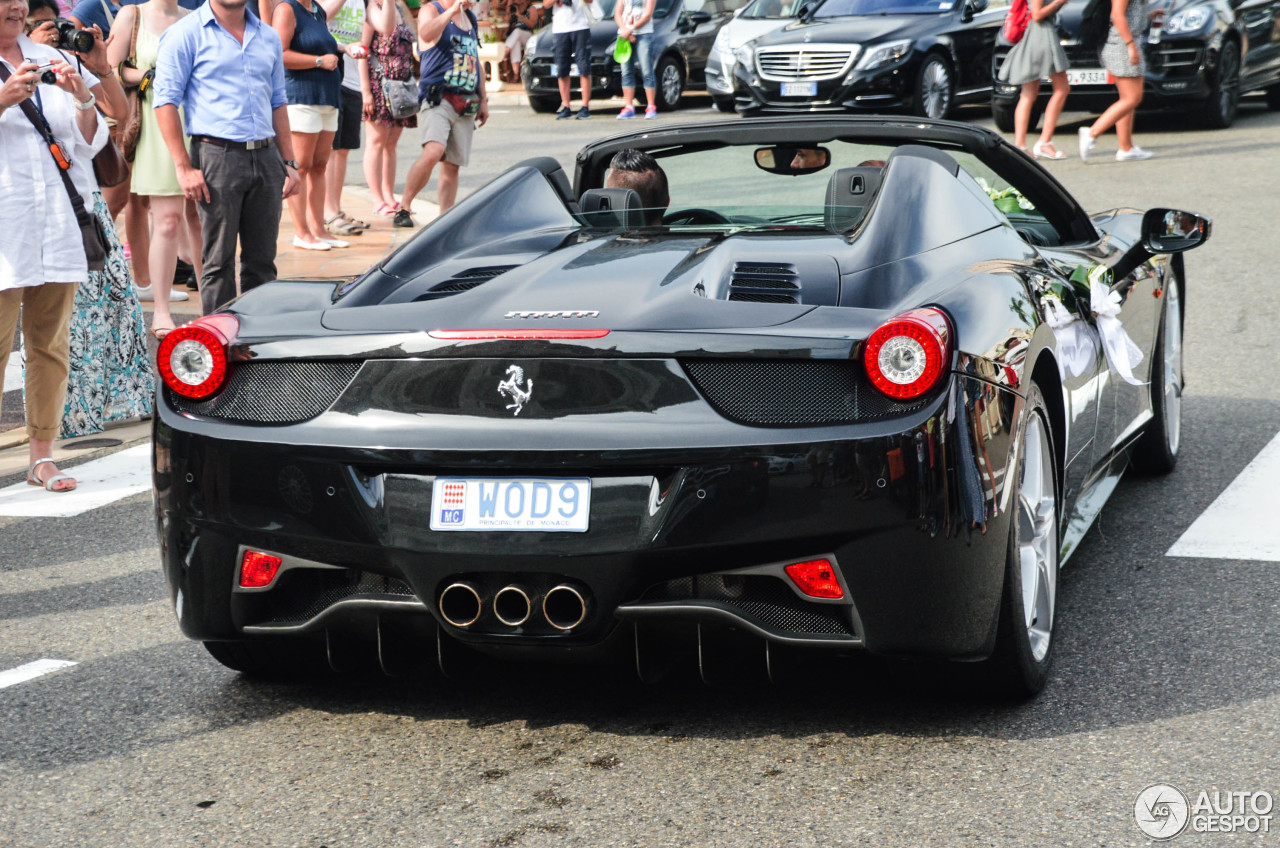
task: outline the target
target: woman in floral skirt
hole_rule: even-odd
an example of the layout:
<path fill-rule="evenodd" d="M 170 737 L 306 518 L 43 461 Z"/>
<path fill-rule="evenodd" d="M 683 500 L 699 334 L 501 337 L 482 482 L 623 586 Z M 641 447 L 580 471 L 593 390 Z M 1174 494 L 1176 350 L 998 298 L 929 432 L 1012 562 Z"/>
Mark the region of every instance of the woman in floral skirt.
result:
<path fill-rule="evenodd" d="M 404 128 L 417 128 L 416 116 L 399 119 L 393 117 L 388 109 L 382 87 L 383 79 L 406 81 L 414 78 L 416 65 L 413 55 L 414 34 L 407 22 L 414 19 L 394 0 L 370 0 L 362 40 L 370 55 L 369 60 L 360 60 L 364 117 L 369 128 L 368 149 L 363 161 L 366 180 L 372 195 L 376 213 L 391 218 L 401 208 L 395 197 L 396 146 Z"/>

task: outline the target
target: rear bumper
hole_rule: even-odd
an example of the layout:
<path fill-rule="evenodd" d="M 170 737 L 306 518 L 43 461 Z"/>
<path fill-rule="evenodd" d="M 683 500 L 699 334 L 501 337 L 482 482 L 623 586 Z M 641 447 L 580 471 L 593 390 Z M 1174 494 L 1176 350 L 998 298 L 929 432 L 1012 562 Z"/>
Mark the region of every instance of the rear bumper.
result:
<path fill-rule="evenodd" d="M 157 524 L 170 596 L 185 634 L 203 641 L 308 633 L 395 616 L 438 622 L 445 635 L 492 650 L 585 649 L 603 644 L 631 622 L 677 621 L 728 624 L 773 642 L 866 650 L 885 655 L 973 658 L 990 652 L 1002 586 L 1008 528 L 1004 488 L 1020 401 L 1016 394 L 964 377 L 909 420 L 849 425 L 843 439 L 813 439 L 806 429 L 771 430 L 776 443 L 738 447 L 480 452 L 333 447 L 246 440 L 244 426 L 192 427 L 193 419 L 160 402 L 154 435 Z M 471 476 L 529 474 L 589 476 L 594 482 L 588 533 L 439 532 L 428 529 L 434 477 L 462 471 Z M 537 600 L 560 583 L 582 588 L 588 598 L 588 617 L 579 628 L 558 631 L 536 616 L 523 627 L 505 627 L 492 618 L 491 597 L 501 587 L 518 584 Z M 846 591 L 840 602 L 805 599 L 779 569 L 787 563 L 824 556 L 831 558 Z M 441 618 L 438 600 L 444 587 L 460 580 L 476 586 L 486 605 L 484 616 L 471 628 L 453 627 Z M 235 583 L 245 547 L 281 555 L 287 567 L 268 590 L 243 591 Z"/>

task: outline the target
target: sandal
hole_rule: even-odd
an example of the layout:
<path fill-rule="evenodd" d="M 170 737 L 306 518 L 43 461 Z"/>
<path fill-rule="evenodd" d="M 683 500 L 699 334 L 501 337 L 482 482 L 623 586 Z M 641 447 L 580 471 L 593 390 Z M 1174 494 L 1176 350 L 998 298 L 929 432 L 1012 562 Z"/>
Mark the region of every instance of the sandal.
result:
<path fill-rule="evenodd" d="M 381 203 L 375 210 L 375 214 L 385 217 L 393 217 L 396 211 L 396 207 L 391 204 L 385 203 Z"/>
<path fill-rule="evenodd" d="M 338 236 L 357 236 L 363 234 L 363 230 L 347 221 L 339 213 L 325 220 L 325 228 L 330 234 Z"/>
<path fill-rule="evenodd" d="M 45 457 L 38 460 L 28 468 L 26 482 L 30 485 L 40 486 L 47 491 L 55 493 L 73 491 L 76 487 L 76 479 L 71 475 L 59 473 L 44 481 L 40 481 L 35 473 L 35 469 L 42 464 L 52 464 L 56 467 L 55 460 L 51 457 Z M 58 488 L 54 488 L 58 482 L 70 480 L 72 485 Z"/>
<path fill-rule="evenodd" d="M 166 336 L 177 328 L 174 326 L 162 326 L 158 327 L 153 325 L 148 332 L 158 341 L 163 341 Z"/>
<path fill-rule="evenodd" d="M 359 219 L 355 219 L 343 211 L 340 211 L 338 214 L 343 220 L 355 227 L 362 229 L 369 229 L 372 225 Z"/>
<path fill-rule="evenodd" d="M 1032 147 L 1034 159 L 1062 160 L 1066 158 L 1066 154 L 1056 149 L 1052 142 L 1042 143 L 1038 141 Z"/>

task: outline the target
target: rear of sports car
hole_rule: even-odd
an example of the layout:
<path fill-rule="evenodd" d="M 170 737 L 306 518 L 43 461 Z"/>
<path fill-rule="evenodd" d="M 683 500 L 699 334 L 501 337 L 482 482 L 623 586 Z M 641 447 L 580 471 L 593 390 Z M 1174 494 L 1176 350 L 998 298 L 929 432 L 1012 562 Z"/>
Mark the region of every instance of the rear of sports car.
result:
<path fill-rule="evenodd" d="M 320 646 L 353 641 L 377 647 L 379 656 L 447 654 L 460 644 L 491 653 L 550 658 L 621 651 L 732 636 L 755 644 L 916 657 L 973 658 L 990 652 L 1009 530 L 999 498 L 1017 397 L 999 385 L 1002 374 L 961 373 L 949 317 L 937 308 L 862 320 L 863 332 L 832 331 L 828 309 L 779 327 L 701 332 L 615 330 L 589 312 L 532 313 L 501 329 L 444 326 L 416 333 L 319 332 L 320 313 L 296 313 L 294 338 L 281 338 L 278 319 L 222 313 L 171 334 L 160 353 L 164 379 L 155 426 L 157 518 L 172 601 L 183 631 L 235 667 L 262 669 L 254 649 L 275 650 L 283 637 Z M 768 274 L 756 269 L 760 299 L 778 298 Z M 769 313 L 767 303 L 724 304 Z"/>

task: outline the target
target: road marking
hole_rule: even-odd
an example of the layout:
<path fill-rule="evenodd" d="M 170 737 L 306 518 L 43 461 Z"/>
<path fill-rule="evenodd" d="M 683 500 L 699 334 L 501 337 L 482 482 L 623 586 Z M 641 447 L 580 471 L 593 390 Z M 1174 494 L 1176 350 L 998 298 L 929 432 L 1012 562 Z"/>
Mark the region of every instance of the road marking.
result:
<path fill-rule="evenodd" d="M 1280 506 L 1280 486 L 1276 482 L 1280 477 L 1280 434 L 1276 435 L 1188 529 L 1168 551 L 1166 556 L 1250 560 L 1280 561 L 1280 523 L 1276 519 Z"/>
<path fill-rule="evenodd" d="M 20 353 L 14 350 L 10 355 L 9 359 L 5 366 L 3 378 L 3 392 L 7 392 L 19 390 L 23 387 L 22 363 L 14 360 L 20 360 Z"/>
<path fill-rule="evenodd" d="M 0 690 L 5 688 L 28 681 L 60 669 L 78 665 L 72 661 L 49 659 L 40 659 L 6 671 L 0 672 Z"/>
<path fill-rule="evenodd" d="M 47 492 L 24 481 L 0 490 L 0 516 L 37 517 L 71 517 L 147 490 L 151 487 L 150 464 L 151 445 L 147 443 L 65 470 L 78 480 L 77 488 L 71 492 Z"/>

